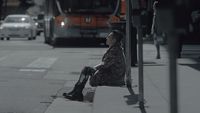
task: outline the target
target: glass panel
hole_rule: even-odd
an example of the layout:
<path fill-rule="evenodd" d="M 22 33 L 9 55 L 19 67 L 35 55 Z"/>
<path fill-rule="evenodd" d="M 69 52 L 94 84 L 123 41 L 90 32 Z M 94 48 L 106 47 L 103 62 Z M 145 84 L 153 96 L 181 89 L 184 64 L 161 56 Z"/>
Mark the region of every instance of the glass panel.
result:
<path fill-rule="evenodd" d="M 96 14 L 101 13 L 106 14 L 104 13 L 109 13 L 109 14 L 114 12 L 115 8 L 116 8 L 117 0 L 58 0 L 60 4 L 61 8 L 64 11 L 62 12 L 69 13 L 98 13 Z"/>

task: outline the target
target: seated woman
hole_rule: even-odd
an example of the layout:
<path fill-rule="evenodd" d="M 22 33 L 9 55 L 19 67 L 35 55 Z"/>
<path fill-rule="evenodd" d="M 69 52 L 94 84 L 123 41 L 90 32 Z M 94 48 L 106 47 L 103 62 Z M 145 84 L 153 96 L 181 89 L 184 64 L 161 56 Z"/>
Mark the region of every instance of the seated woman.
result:
<path fill-rule="evenodd" d="M 90 82 L 89 80 L 90 85 L 94 87 L 99 86 L 121 86 L 125 85 L 125 79 L 124 81 L 125 75 L 125 58 L 124 54 L 123 49 L 121 46 L 121 39 L 123 38 L 123 34 L 119 31 L 117 30 L 113 30 L 107 37 L 106 44 L 109 45 L 109 48 L 103 56 L 102 61 L 101 63 L 93 67 L 84 67 L 82 71 L 81 72 L 79 79 L 75 85 L 72 91 L 68 93 L 63 93 L 63 96 L 68 99 L 73 100 L 83 101 L 83 96 L 82 92 L 89 77 L 90 77 Z"/>

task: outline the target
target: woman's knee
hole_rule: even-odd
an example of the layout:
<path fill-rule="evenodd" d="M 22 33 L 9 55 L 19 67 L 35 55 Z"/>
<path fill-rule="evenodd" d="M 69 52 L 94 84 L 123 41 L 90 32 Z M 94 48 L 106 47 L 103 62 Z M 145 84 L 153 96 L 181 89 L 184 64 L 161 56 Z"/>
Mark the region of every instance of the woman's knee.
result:
<path fill-rule="evenodd" d="M 85 66 L 82 70 L 81 72 L 85 74 L 87 73 L 90 68 L 89 66 Z"/>

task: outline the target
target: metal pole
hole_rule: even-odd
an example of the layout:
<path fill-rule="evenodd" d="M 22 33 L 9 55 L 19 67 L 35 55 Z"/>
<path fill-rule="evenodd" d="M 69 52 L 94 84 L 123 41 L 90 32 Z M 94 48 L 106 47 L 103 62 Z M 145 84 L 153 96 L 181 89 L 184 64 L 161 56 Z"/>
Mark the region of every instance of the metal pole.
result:
<path fill-rule="evenodd" d="M 173 34 L 171 35 L 170 36 L 168 43 L 169 41 L 169 75 L 170 73 L 169 77 L 169 81 L 170 93 L 170 113 L 178 113 L 178 98 L 177 94 L 178 96 L 177 85 L 177 58 L 176 60 L 177 56 L 176 54 L 177 50 L 176 52 L 177 46 L 176 47 L 177 43 L 177 35 Z"/>
<path fill-rule="evenodd" d="M 175 20 L 176 14 L 175 16 L 176 7 L 175 2 L 172 0 L 170 2 L 168 0 L 162 1 L 159 7 L 160 7 L 158 10 L 158 17 L 160 27 L 165 30 L 168 34 L 168 45 L 169 63 L 169 100 L 170 98 L 169 109 L 170 109 L 169 112 L 172 113 L 178 113 L 178 93 L 177 88 L 178 90 L 177 81 L 177 48 L 178 32 L 182 31 L 180 29 L 179 27 L 178 29 L 175 23 L 176 22 L 178 22 Z M 165 19 L 166 18 L 168 19 Z"/>
<path fill-rule="evenodd" d="M 133 15 L 133 22 L 134 26 L 138 27 L 137 28 L 137 32 L 138 46 L 138 76 L 139 94 L 138 96 L 139 106 L 141 110 L 144 110 L 144 88 L 143 73 L 143 44 L 142 29 L 141 16 L 146 13 L 140 10 L 142 10 L 139 4 L 140 4 L 140 1 L 138 0 L 132 0 Z"/>
<path fill-rule="evenodd" d="M 126 38 L 125 43 L 126 47 L 125 51 L 126 55 L 126 83 L 128 84 L 126 84 L 128 88 L 132 88 L 132 84 L 131 73 L 131 56 L 130 52 L 131 54 L 130 45 L 131 40 L 130 42 L 131 35 L 131 31 L 130 33 L 131 29 L 131 8 L 130 4 L 131 6 L 131 2 L 130 0 L 126 0 Z"/>
<path fill-rule="evenodd" d="M 165 28 L 167 31 L 169 37 L 168 38 L 168 42 L 169 66 L 169 95 L 170 101 L 169 105 L 170 109 L 170 113 L 178 113 L 178 93 L 177 88 L 178 90 L 177 81 L 177 49 L 178 33 L 180 30 L 175 25 L 175 17 L 174 13 L 175 9 L 176 8 L 167 6 L 166 8 L 162 9 L 160 9 L 159 14 L 162 16 L 161 20 L 164 27 L 165 25 Z M 167 21 L 162 21 L 162 19 L 163 18 L 168 18 Z M 173 5 L 173 2 L 172 3 Z"/>
<path fill-rule="evenodd" d="M 139 51 L 138 49 L 139 55 L 139 59 L 138 63 L 139 69 L 139 99 L 138 97 L 139 101 L 139 104 L 140 108 L 144 108 L 144 89 L 143 74 L 143 41 L 142 32 L 141 23 L 141 19 L 140 20 L 140 24 L 138 26 L 138 30 L 137 28 L 138 32 L 138 47 Z M 141 18 L 141 16 L 139 17 Z"/>

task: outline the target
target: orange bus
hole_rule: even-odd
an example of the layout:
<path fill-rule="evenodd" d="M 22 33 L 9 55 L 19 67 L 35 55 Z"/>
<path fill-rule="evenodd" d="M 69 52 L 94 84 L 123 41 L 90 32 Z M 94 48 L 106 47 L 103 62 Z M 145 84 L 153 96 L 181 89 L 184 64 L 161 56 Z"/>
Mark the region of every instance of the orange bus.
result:
<path fill-rule="evenodd" d="M 109 33 L 112 28 L 112 24 L 110 23 L 116 23 L 120 21 L 124 17 L 125 13 L 125 0 L 46 0 L 45 3 L 45 18 L 44 29 L 45 43 L 46 43 L 54 45 L 58 39 L 65 39 L 74 38 L 72 39 L 81 38 L 90 38 L 91 40 L 95 40 L 101 43 L 105 43 L 105 36 Z"/>

